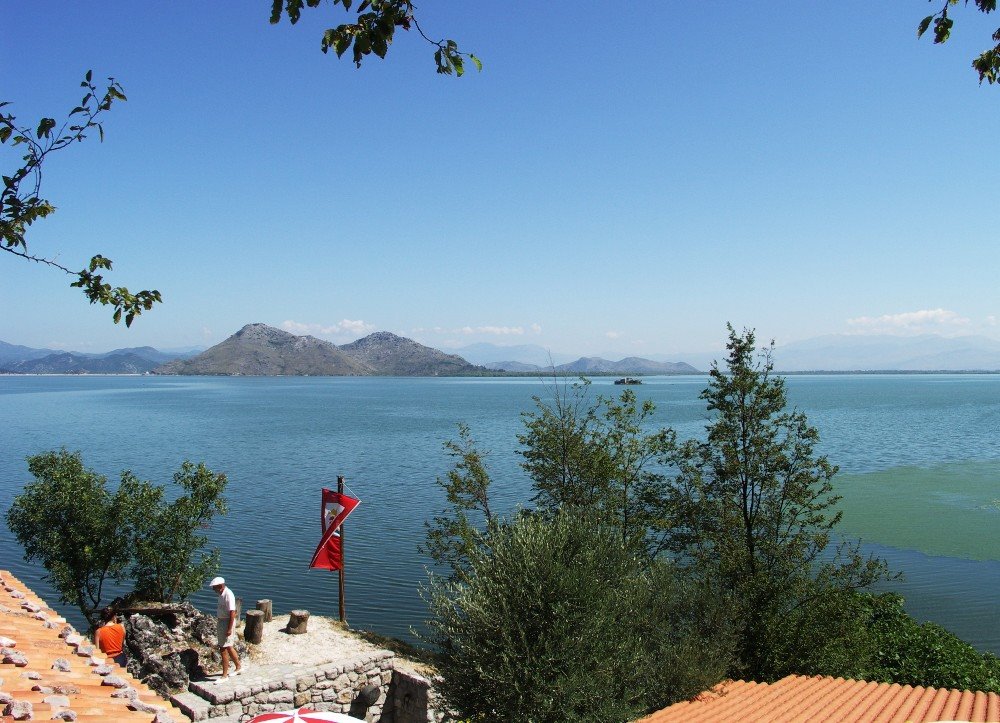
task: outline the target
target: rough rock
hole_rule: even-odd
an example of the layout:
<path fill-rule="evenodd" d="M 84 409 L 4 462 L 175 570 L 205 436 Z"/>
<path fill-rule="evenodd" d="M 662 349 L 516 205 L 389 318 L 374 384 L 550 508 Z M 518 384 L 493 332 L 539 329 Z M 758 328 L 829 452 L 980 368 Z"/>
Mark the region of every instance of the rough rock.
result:
<path fill-rule="evenodd" d="M 203 680 L 210 670 L 216 670 L 221 666 L 216 637 L 216 619 L 203 613 L 188 602 L 176 604 L 137 604 L 121 612 L 126 629 L 126 647 L 129 660 L 128 671 L 165 697 L 186 689 L 191 679 Z M 237 649 L 241 656 L 246 652 L 244 644 L 238 642 Z"/>
<path fill-rule="evenodd" d="M 8 664 L 12 664 L 18 667 L 25 667 L 28 663 L 27 658 L 22 653 L 9 649 L 3 651 L 2 662 Z"/>
<path fill-rule="evenodd" d="M 6 705 L 4 709 L 4 715 L 9 716 L 15 721 L 24 720 L 31 720 L 33 716 L 33 707 L 31 703 L 27 701 L 14 701 Z"/>
<path fill-rule="evenodd" d="M 109 686 L 117 688 L 123 688 L 128 687 L 128 682 L 119 676 L 115 675 L 110 675 L 103 678 L 101 682 L 101 686 Z"/>

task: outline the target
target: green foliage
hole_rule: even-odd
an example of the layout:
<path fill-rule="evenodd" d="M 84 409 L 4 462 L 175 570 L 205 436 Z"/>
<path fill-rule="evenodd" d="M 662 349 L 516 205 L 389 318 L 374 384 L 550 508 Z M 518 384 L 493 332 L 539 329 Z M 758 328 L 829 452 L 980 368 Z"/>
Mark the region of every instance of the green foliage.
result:
<path fill-rule="evenodd" d="M 431 623 L 432 639 L 440 649 L 441 691 L 451 707 L 472 719 L 542 721 L 610 721 L 631 719 L 642 713 L 692 695 L 717 682 L 725 671 L 728 639 L 721 606 L 707 589 L 682 583 L 668 563 L 650 562 L 642 544 L 623 544 L 617 529 L 599 525 L 582 514 L 562 513 L 547 517 L 520 515 L 511 522 L 492 526 L 470 556 L 469 574 L 461 581 L 433 578 L 426 595 L 435 618 Z"/>
<path fill-rule="evenodd" d="M 326 54 L 331 48 L 340 58 L 353 46 L 352 56 L 356 67 L 360 68 L 364 57 L 373 53 L 380 58 L 384 58 L 393 40 L 396 28 L 400 27 L 407 31 L 414 27 L 423 38 L 436 48 L 434 55 L 437 73 L 462 76 L 465 70 L 464 56 L 469 58 L 478 70 L 482 71 L 482 62 L 474 55 L 460 52 L 456 42 L 449 39 L 433 40 L 424 33 L 416 19 L 414 12 L 415 8 L 411 0 L 361 0 L 356 11 L 356 21 L 342 24 L 324 31 L 321 41 L 321 51 Z M 273 25 L 279 23 L 284 14 L 294 26 L 300 18 L 304 7 L 316 8 L 321 0 L 272 0 L 270 21 Z M 331 4 L 343 6 L 344 11 L 349 12 L 354 4 L 354 0 L 333 0 Z"/>
<path fill-rule="evenodd" d="M 425 525 L 426 531 L 425 543 L 419 547 L 420 551 L 428 555 L 438 564 L 450 568 L 450 580 L 463 579 L 468 573 L 469 561 L 473 552 L 482 541 L 482 529 L 492 524 L 493 518 L 489 505 L 489 489 L 491 479 L 485 464 L 485 454 L 479 450 L 467 425 L 459 424 L 459 442 L 449 441 L 444 445 L 449 455 L 457 460 L 444 480 L 438 478 L 435 483 L 445 491 L 448 506 L 444 512 Z M 475 519 L 470 519 L 470 513 L 474 515 Z"/>
<path fill-rule="evenodd" d="M 594 402 L 589 399 L 589 381 L 583 381 L 561 389 L 555 384 L 550 402 L 534 396 L 536 410 L 522 414 L 525 430 L 517 439 L 524 447 L 518 452 L 524 459 L 522 466 L 532 479 L 535 492 L 533 501 L 542 513 L 564 509 L 584 509 L 616 527 L 624 540 L 637 539 L 649 544 L 653 555 L 658 549 L 660 540 L 657 535 L 662 518 L 666 477 L 654 468 L 660 468 L 675 444 L 675 435 L 672 430 L 644 431 L 656 407 L 648 400 L 640 405 L 633 390 L 625 390 L 618 399 L 599 397 Z"/>
<path fill-rule="evenodd" d="M 195 465 L 186 460 L 172 480 L 184 493 L 171 502 L 164 502 L 164 488 L 137 479 L 129 472 L 122 474 L 122 488 L 126 488 L 133 503 L 130 522 L 134 541 L 132 574 L 136 593 L 141 599 L 168 602 L 177 597 L 183 599 L 200 588 L 219 569 L 219 553 L 217 549 L 207 554 L 202 551 L 209 540 L 198 532 L 208 525 L 215 515 L 227 513 L 223 494 L 227 481 L 226 475 L 213 473 L 202 464 Z"/>
<path fill-rule="evenodd" d="M 917 34 L 918 38 L 924 35 L 929 28 L 933 27 L 933 43 L 938 44 L 946 42 L 950 37 L 954 22 L 949 15 L 949 7 L 959 4 L 959 0 L 938 0 L 942 5 L 939 11 L 923 18 L 918 26 Z M 997 83 L 1000 72 L 1000 27 L 992 36 L 992 40 L 997 43 L 993 48 L 987 49 L 973 60 L 972 65 L 979 75 L 980 84 L 985 80 L 990 84 Z M 997 0 L 974 0 L 974 4 L 980 12 L 987 14 L 996 10 Z M 964 3 L 968 6 L 968 0 Z"/>
<path fill-rule="evenodd" d="M 7 524 L 23 548 L 26 561 L 39 561 L 47 571 L 46 577 L 58 591 L 62 602 L 78 606 L 92 627 L 97 625 L 106 581 L 123 581 L 130 563 L 130 534 L 127 526 L 121 525 L 117 511 L 128 509 L 128 502 L 122 493 L 110 493 L 106 478 L 84 467 L 79 454 L 63 450 L 33 456 L 28 459 L 28 469 L 35 478 L 14 500 L 6 515 Z"/>
<path fill-rule="evenodd" d="M 533 480 L 535 509 L 503 521 L 489 507 L 490 475 L 467 427 L 460 427 L 460 441 L 445 445 L 457 465 L 440 483 L 452 509 L 429 524 L 426 552 L 452 570 L 450 576 L 433 576 L 425 594 L 433 614 L 431 639 L 440 649 L 447 701 L 471 720 L 623 720 L 707 688 L 724 674 L 765 681 L 791 674 L 840 676 L 917 685 L 998 690 L 1000 661 L 973 648 L 934 624 L 918 624 L 903 611 L 899 597 L 862 592 L 889 574 L 883 560 L 861 554 L 857 543 L 844 542 L 829 550 L 838 515 L 832 481 L 837 468 L 816 451 L 820 436 L 800 411 L 787 409 L 784 379 L 773 376 L 770 347 L 758 351 L 752 330 L 737 334 L 730 325 L 725 366 L 714 365 L 702 397 L 712 415 L 705 439 L 677 443 L 671 430 L 647 431 L 653 409 L 628 390 L 617 399 L 590 398 L 587 382 L 556 388 L 552 400 L 535 399 L 535 409 L 523 415 L 522 466 Z"/>
<path fill-rule="evenodd" d="M 713 365 L 708 388 L 701 395 L 715 416 L 708 426 L 706 442 L 689 441 L 678 447 L 673 460 L 679 472 L 669 493 L 668 548 L 700 577 L 715 577 L 733 597 L 741 627 L 738 674 L 762 680 L 778 677 L 800 657 L 791 651 L 808 652 L 820 635 L 807 621 L 826 621 L 826 617 L 814 615 L 810 608 L 829 604 L 831 596 L 866 587 L 885 575 L 884 562 L 863 558 L 853 546 L 842 546 L 831 561 L 819 560 L 841 515 L 832 510 L 838 499 L 833 493 L 831 480 L 837 469 L 824 457 L 814 454 L 819 435 L 800 411 L 786 412 L 784 379 L 772 375 L 770 347 L 757 362 L 754 332 L 737 335 L 730 325 L 726 370 Z M 799 631 L 798 639 L 788 639 L 789 631 Z"/>
<path fill-rule="evenodd" d="M 903 600 L 899 595 L 888 593 L 876 596 L 868 595 L 859 596 L 865 608 L 865 623 L 871 637 L 871 657 L 861 675 L 870 680 L 898 683 L 902 685 L 926 686 L 967 690 L 1000 692 L 1000 660 L 991 653 L 980 654 L 973 647 L 945 629 L 933 623 L 919 624 L 903 610 Z"/>
<path fill-rule="evenodd" d="M 49 265 L 77 278 L 70 286 L 82 288 L 90 302 L 114 307 L 113 320 L 117 325 L 124 315 L 126 326 L 130 326 L 135 317 L 162 300 L 159 290 L 146 290 L 133 294 L 125 287 L 113 287 L 104 281 L 103 276 L 94 272 L 100 269 L 111 270 L 112 261 L 96 254 L 84 270 L 75 272 L 53 260 L 33 255 L 29 250 L 26 235 L 31 224 L 55 212 L 55 207 L 40 195 L 44 165 L 49 155 L 84 140 L 95 129 L 103 142 L 104 130 L 99 117 L 111 109 L 113 102 L 126 100 L 122 87 L 111 77 L 102 96 L 92 81 L 92 72 L 88 71 L 81 85 L 86 91 L 79 105 L 75 106 L 61 123 L 52 118 L 42 118 L 33 132 L 29 126 L 18 125 L 14 114 L 0 112 L 0 144 L 22 145 L 25 151 L 20 166 L 2 175 L 3 189 L 0 193 L 0 249 L 24 259 Z M 0 109 L 9 106 L 10 102 L 0 102 Z"/>
<path fill-rule="evenodd" d="M 176 596 L 183 598 L 200 587 L 218 568 L 218 553 L 199 553 L 208 540 L 196 532 L 217 514 L 225 513 L 224 492 L 226 477 L 185 461 L 173 480 L 185 493 L 170 503 L 165 501 L 164 488 L 136 478 L 130 471 L 123 471 L 117 491 L 109 492 L 106 478 L 84 467 L 79 453 L 63 451 L 35 455 L 28 459 L 29 470 L 35 478 L 13 502 L 6 516 L 7 524 L 24 549 L 25 560 L 39 562 L 58 591 L 62 602 L 78 606 L 92 627 L 97 625 L 99 611 L 104 605 L 105 583 L 121 583 L 131 577 L 137 593 L 147 600 L 166 602 Z"/>

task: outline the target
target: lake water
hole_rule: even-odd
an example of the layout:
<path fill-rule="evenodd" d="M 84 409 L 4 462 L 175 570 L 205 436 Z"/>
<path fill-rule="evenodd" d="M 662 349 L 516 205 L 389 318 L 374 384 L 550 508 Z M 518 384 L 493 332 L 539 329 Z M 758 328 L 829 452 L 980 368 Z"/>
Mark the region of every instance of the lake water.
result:
<path fill-rule="evenodd" d="M 183 460 L 202 461 L 229 476 L 229 513 L 206 533 L 222 552 L 223 574 L 248 608 L 259 598 L 272 598 L 276 612 L 305 607 L 315 614 L 337 615 L 337 574 L 306 569 L 319 534 L 320 487 L 335 486 L 338 473 L 362 502 L 345 526 L 348 620 L 352 625 L 407 639 L 427 616 L 417 590 L 428 562 L 415 551 L 427 520 L 443 507 L 443 495 L 434 482 L 451 466 L 441 444 L 456 437 L 456 424 L 464 421 L 489 455 L 496 509 L 507 510 L 530 499 L 530 484 L 518 466 L 516 434 L 521 430 L 520 413 L 533 407 L 532 395 L 550 395 L 552 382 L 521 378 L 331 378 L 39 377 L 0 376 L 0 512 L 29 479 L 25 457 L 58 447 L 82 451 L 85 464 L 115 480 L 123 468 L 165 485 Z M 789 401 L 806 412 L 823 437 L 821 448 L 842 469 L 834 484 L 844 497 L 842 533 L 861 537 L 907 579 L 891 586 L 905 595 L 909 611 L 922 620 L 935 620 L 984 650 L 1000 650 L 1000 375 L 819 375 L 788 377 Z M 708 415 L 698 397 L 707 377 L 648 377 L 635 393 L 657 403 L 656 426 L 672 425 L 682 438 L 701 435 Z M 57 598 L 36 566 L 26 564 L 6 525 L 0 525 L 0 562 L 54 604 Z M 201 609 L 214 610 L 214 593 L 202 591 L 193 600 Z M 607 379 L 595 379 L 593 391 L 608 395 L 620 391 Z M 63 605 L 62 612 L 79 626 L 80 613 Z"/>

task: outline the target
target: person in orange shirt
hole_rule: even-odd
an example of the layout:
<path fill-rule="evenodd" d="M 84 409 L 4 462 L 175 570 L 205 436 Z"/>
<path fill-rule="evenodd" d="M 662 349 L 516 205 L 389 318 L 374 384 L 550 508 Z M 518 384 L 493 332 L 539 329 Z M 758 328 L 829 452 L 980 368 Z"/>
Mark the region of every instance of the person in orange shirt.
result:
<path fill-rule="evenodd" d="M 110 657 L 120 666 L 124 668 L 128 662 L 124 650 L 125 627 L 118 620 L 116 612 L 113 608 L 109 607 L 102 610 L 102 624 L 95 632 L 94 641 L 102 653 Z"/>

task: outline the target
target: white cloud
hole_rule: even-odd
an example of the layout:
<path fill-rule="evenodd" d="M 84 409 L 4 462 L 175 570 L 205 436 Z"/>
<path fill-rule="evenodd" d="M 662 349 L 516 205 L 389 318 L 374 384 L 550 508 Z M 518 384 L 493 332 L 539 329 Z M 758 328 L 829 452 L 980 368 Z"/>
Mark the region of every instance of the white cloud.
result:
<path fill-rule="evenodd" d="M 985 325 L 992 327 L 998 325 L 998 320 L 997 316 L 993 315 L 988 315 L 985 319 Z"/>
<path fill-rule="evenodd" d="M 458 330 L 458 333 L 466 335 L 481 334 L 502 336 L 515 335 L 524 335 L 524 328 L 519 326 L 512 327 L 504 326 L 476 326 L 478 327 L 465 326 Z"/>
<path fill-rule="evenodd" d="M 933 332 L 947 332 L 967 329 L 971 324 L 971 320 L 952 311 L 940 308 L 884 315 L 875 317 L 864 316 L 846 320 L 847 324 L 860 334 L 890 334 L 903 335 Z"/>
<path fill-rule="evenodd" d="M 334 325 L 325 325 L 313 323 L 302 323 L 290 320 L 284 321 L 281 326 L 284 330 L 297 335 L 338 336 L 347 336 L 351 335 L 358 336 L 367 334 L 375 330 L 374 325 L 360 320 L 344 319 Z"/>
<path fill-rule="evenodd" d="M 610 330 L 605 332 L 605 336 L 610 339 L 617 339 L 621 336 L 620 332 L 614 330 Z"/>
<path fill-rule="evenodd" d="M 531 332 L 537 335 L 542 334 L 542 327 L 537 323 L 533 323 L 530 328 Z"/>

